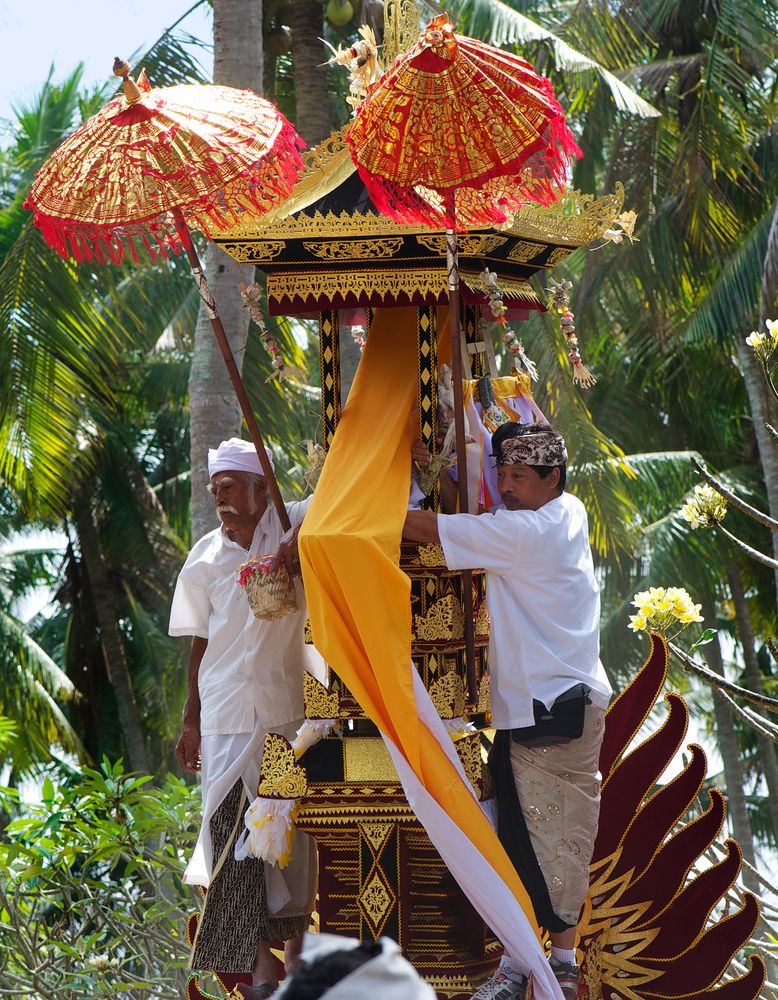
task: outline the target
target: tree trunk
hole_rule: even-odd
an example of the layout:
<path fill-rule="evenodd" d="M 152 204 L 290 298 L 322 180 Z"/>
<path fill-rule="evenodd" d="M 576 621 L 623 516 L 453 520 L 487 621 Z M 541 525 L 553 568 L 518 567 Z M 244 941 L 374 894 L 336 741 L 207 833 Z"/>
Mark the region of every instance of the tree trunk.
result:
<path fill-rule="evenodd" d="M 744 778 L 740 760 L 734 723 L 730 710 L 717 690 L 713 690 L 713 703 L 718 745 L 723 763 L 729 816 L 735 839 L 739 842 L 743 857 L 749 864 L 755 867 L 755 855 L 744 790 Z M 719 640 L 717 635 L 704 649 L 710 668 L 721 676 L 725 676 L 723 660 Z M 709 599 L 703 602 L 702 612 L 707 622 L 714 622 L 716 618 L 713 602 Z M 750 872 L 743 870 L 742 879 L 746 887 L 757 894 L 760 888 Z"/>
<path fill-rule="evenodd" d="M 292 57 L 294 73 L 296 116 L 295 125 L 298 132 L 311 148 L 329 135 L 331 130 L 330 104 L 327 83 L 327 71 L 323 64 L 327 61 L 327 51 L 319 39 L 324 35 L 323 18 L 323 7 L 320 0 L 294 0 L 291 17 L 292 43 Z"/>
<path fill-rule="evenodd" d="M 728 565 L 727 575 L 734 607 L 737 629 L 744 657 L 746 686 L 752 691 L 758 694 L 764 694 L 761 673 L 757 658 L 753 630 L 739 566 L 733 562 Z M 774 836 L 778 838 L 778 755 L 774 742 L 768 737 L 758 733 L 757 738 L 760 763 L 762 767 L 768 794 L 768 802 Z"/>
<path fill-rule="evenodd" d="M 189 382 L 192 535 L 195 541 L 217 524 L 212 501 L 205 491 L 208 480 L 207 453 L 209 447 L 216 447 L 222 439 L 240 435 L 241 415 L 223 360 L 216 344 L 207 314 L 201 306 L 195 332 L 193 356 Z M 214 0 L 214 83 L 262 92 L 262 0 Z M 205 256 L 205 270 L 237 363 L 241 367 L 248 332 L 249 318 L 240 298 L 238 287 L 241 282 L 253 282 L 253 268 L 240 264 L 210 243 Z"/>
<path fill-rule="evenodd" d="M 742 370 L 765 482 L 769 513 L 773 518 L 778 518 L 778 447 L 766 426 L 769 422 L 773 427 L 778 426 L 778 407 L 767 386 L 763 372 L 752 351 L 741 339 L 737 345 L 738 359 Z M 760 293 L 759 329 L 764 331 L 766 319 L 777 318 L 778 304 L 778 201 L 776 201 L 766 250 Z M 772 549 L 774 558 L 778 559 L 778 532 L 772 532 Z M 775 573 L 776 603 L 778 608 L 778 569 Z"/>
<path fill-rule="evenodd" d="M 128 662 L 118 624 L 119 616 L 107 570 L 100 547 L 99 538 L 88 497 L 77 498 L 75 509 L 75 523 L 82 555 L 99 629 L 106 670 L 115 698 L 129 766 L 134 771 L 149 773 L 149 769 L 142 729 L 133 690 Z"/>
<path fill-rule="evenodd" d="M 749 401 L 749 405 L 765 483 L 769 513 L 774 518 L 778 518 L 778 449 L 767 428 L 768 423 L 775 427 L 778 422 L 778 408 L 774 403 L 765 382 L 764 374 L 751 349 L 742 340 L 737 342 L 737 353 Z M 778 532 L 771 532 L 773 557 L 778 559 Z M 777 608 L 778 606 L 778 569 L 774 574 Z"/>

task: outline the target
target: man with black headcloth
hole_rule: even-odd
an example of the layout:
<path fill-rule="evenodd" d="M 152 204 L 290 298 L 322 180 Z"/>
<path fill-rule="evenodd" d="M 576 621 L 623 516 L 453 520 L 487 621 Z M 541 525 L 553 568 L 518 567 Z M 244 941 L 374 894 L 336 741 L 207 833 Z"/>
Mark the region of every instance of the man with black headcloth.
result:
<path fill-rule="evenodd" d="M 567 454 L 563 437 L 549 426 L 505 423 L 491 437 L 502 507 L 487 515 L 440 515 L 427 511 L 408 511 L 403 537 L 420 542 L 440 541 L 449 569 L 484 568 L 487 573 L 487 601 L 492 624 L 489 651 L 491 711 L 497 734 L 490 762 L 496 779 L 500 837 L 531 896 L 538 922 L 550 932 L 552 967 L 566 1000 L 577 996 L 580 973 L 575 954 L 576 925 L 588 890 L 588 872 L 598 823 L 600 782 L 598 761 L 611 689 L 599 658 L 599 595 L 590 551 L 586 511 L 581 501 L 565 491 Z M 519 956 L 504 956 L 495 975 L 480 987 L 472 1000 L 524 1000 L 528 969 Z"/>

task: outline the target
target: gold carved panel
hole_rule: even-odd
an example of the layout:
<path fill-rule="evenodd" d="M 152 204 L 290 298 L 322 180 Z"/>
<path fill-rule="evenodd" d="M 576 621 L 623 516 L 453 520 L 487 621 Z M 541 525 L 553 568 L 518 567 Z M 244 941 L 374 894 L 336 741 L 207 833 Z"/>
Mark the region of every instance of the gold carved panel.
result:
<path fill-rule="evenodd" d="M 307 793 L 307 779 L 305 769 L 297 763 L 294 752 L 289 742 L 280 734 L 268 733 L 265 737 L 258 790 L 259 796 L 282 798 L 300 798 Z"/>
<path fill-rule="evenodd" d="M 393 257 L 401 250 L 404 241 L 402 237 L 395 238 L 340 240 L 330 240 L 321 242 L 313 241 L 303 241 L 304 248 L 316 258 L 324 260 L 366 260 L 385 259 Z"/>
<path fill-rule="evenodd" d="M 279 303 L 286 298 L 314 299 L 353 296 L 359 297 L 376 294 L 395 299 L 402 295 L 412 296 L 416 295 L 440 297 L 446 292 L 446 270 L 442 267 L 437 270 L 394 270 L 358 271 L 349 269 L 336 272 L 278 272 L 268 276 L 268 297 Z"/>
<path fill-rule="evenodd" d="M 223 250 L 240 263 L 255 264 L 268 263 L 280 255 L 286 246 L 286 240 L 258 240 L 254 241 L 228 242 L 219 244 Z"/>
<path fill-rule="evenodd" d="M 304 701 L 306 717 L 314 719 L 327 719 L 338 718 L 340 707 L 339 697 L 337 691 L 332 692 L 314 677 L 306 671 L 304 675 Z"/>
<path fill-rule="evenodd" d="M 483 760 L 481 750 L 480 738 L 478 734 L 474 734 L 462 738 L 456 741 L 455 748 L 462 764 L 466 775 L 474 789 L 479 793 L 479 798 L 483 787 Z"/>
<path fill-rule="evenodd" d="M 429 609 L 425 615 L 419 614 L 414 616 L 414 639 L 425 642 L 439 640 L 449 641 L 462 638 L 464 631 L 464 616 L 460 600 L 455 594 L 451 593 L 436 601 Z"/>
<path fill-rule="evenodd" d="M 463 678 L 454 670 L 450 670 L 436 679 L 429 687 L 430 697 L 440 717 L 448 719 L 464 716 L 466 707 L 466 696 Z"/>
<path fill-rule="evenodd" d="M 546 249 L 543 244 L 526 241 L 519 241 L 511 250 L 508 254 L 508 260 L 520 263 L 525 263 L 533 259 Z"/>
<path fill-rule="evenodd" d="M 457 239 L 458 251 L 462 256 L 479 256 L 486 255 L 507 242 L 507 237 L 486 234 L 482 235 L 478 234 L 464 235 L 460 234 Z M 431 234 L 429 235 L 417 235 L 416 240 L 418 244 L 441 256 L 446 256 L 446 235 Z M 543 250 L 542 245 L 537 250 Z"/>
<path fill-rule="evenodd" d="M 544 266 L 547 268 L 552 268 L 561 262 L 573 252 L 573 248 L 559 247 L 554 250 L 550 255 Z"/>

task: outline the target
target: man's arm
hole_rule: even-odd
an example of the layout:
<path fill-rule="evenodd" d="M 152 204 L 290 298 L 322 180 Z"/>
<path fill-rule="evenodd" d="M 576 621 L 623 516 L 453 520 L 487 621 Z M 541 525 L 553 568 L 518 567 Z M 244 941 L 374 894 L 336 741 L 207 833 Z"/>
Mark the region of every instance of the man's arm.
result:
<path fill-rule="evenodd" d="M 182 733 L 175 748 L 177 759 L 184 770 L 194 773 L 200 770 L 201 763 L 200 754 L 201 737 L 200 732 L 200 702 L 198 681 L 200 664 L 206 650 L 208 639 L 196 635 L 192 642 L 188 670 L 188 690 L 183 715 Z"/>
<path fill-rule="evenodd" d="M 419 542 L 440 542 L 438 527 L 438 516 L 434 511 L 411 510 L 407 511 L 405 523 L 403 530 L 403 538 L 410 541 Z"/>
<path fill-rule="evenodd" d="M 286 541 L 282 542 L 273 558 L 270 569 L 274 574 L 283 563 L 287 571 L 290 576 L 300 575 L 300 567 L 298 543 L 299 530 L 302 525 L 302 521 L 294 527 L 290 536 Z"/>

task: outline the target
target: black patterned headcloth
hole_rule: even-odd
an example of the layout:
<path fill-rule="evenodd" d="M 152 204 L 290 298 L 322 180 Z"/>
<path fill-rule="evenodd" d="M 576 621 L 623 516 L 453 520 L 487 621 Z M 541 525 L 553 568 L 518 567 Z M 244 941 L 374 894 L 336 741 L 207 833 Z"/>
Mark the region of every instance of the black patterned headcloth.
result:
<path fill-rule="evenodd" d="M 492 437 L 492 447 L 496 465 L 508 465 L 523 464 L 533 466 L 559 466 L 566 465 L 568 459 L 564 438 L 549 425 L 533 424 L 506 423 L 500 426 Z"/>

